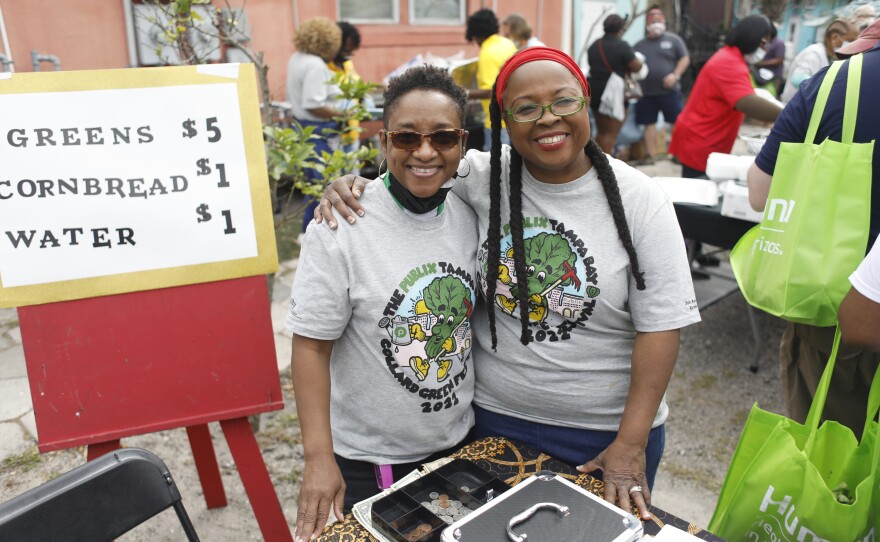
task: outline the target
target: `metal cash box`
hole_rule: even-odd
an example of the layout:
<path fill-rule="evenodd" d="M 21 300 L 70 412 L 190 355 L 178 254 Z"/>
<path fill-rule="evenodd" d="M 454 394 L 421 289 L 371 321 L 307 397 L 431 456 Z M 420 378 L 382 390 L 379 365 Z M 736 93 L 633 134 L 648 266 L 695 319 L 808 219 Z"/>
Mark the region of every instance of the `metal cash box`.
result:
<path fill-rule="evenodd" d="M 542 471 L 458 521 L 442 531 L 441 542 L 627 542 L 641 540 L 644 529 L 640 520 L 552 472 Z"/>

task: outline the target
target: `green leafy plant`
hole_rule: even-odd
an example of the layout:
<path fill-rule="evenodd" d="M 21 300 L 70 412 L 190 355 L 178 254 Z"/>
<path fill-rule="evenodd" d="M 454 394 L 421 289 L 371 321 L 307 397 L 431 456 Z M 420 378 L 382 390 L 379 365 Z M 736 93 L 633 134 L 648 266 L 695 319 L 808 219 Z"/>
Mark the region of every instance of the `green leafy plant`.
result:
<path fill-rule="evenodd" d="M 357 137 L 362 129 L 352 123 L 372 118 L 364 105 L 365 98 L 377 85 L 338 73 L 327 83 L 339 87 L 341 92 L 340 99 L 348 106 L 343 109 L 343 115 L 333 118 L 341 128 L 334 130 L 328 130 L 321 136 L 314 134 L 314 127 L 304 127 L 295 121 L 288 127 L 275 125 L 263 128 L 267 143 L 268 171 L 274 193 L 279 185 L 289 185 L 290 190 L 282 201 L 276 202 L 276 229 L 282 227 L 286 222 L 300 217 L 311 200 L 320 198 L 330 181 L 342 175 L 362 168 L 377 156 L 379 150 L 366 146 L 350 151 L 340 144 L 331 152 L 323 151 L 319 154 L 315 150 L 315 140 L 324 137 L 340 140 L 352 133 Z M 310 176 L 306 172 L 310 169 L 316 171 L 318 175 Z M 303 200 L 294 200 L 297 195 L 305 196 Z"/>

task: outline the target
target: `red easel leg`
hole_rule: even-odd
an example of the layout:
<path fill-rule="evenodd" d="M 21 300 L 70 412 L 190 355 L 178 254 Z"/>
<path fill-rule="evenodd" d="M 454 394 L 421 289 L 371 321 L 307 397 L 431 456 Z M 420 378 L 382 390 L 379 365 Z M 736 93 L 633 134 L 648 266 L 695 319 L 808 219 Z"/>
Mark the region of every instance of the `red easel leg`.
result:
<path fill-rule="evenodd" d="M 268 542 L 281 541 L 289 542 L 293 540 L 291 531 L 285 518 L 251 427 L 246 417 L 220 421 L 233 458 L 238 468 L 241 479 L 250 501 L 264 540 Z"/>
<path fill-rule="evenodd" d="M 119 439 L 99 443 L 89 444 L 87 448 L 87 461 L 91 461 L 101 456 L 121 448 L 121 444 Z"/>
<path fill-rule="evenodd" d="M 209 429 L 207 424 L 193 425 L 186 428 L 192 450 L 195 463 L 199 476 L 208 509 L 223 507 L 227 505 L 227 501 Z"/>

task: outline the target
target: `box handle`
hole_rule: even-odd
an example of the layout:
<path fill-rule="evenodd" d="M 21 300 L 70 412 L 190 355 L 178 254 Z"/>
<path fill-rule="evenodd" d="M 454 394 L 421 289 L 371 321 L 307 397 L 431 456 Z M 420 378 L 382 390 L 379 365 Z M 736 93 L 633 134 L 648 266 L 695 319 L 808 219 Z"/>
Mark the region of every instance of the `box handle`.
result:
<path fill-rule="evenodd" d="M 524 522 L 530 518 L 538 511 L 545 508 L 554 509 L 559 517 L 565 517 L 570 515 L 570 511 L 569 507 L 549 502 L 545 502 L 535 504 L 515 515 L 511 518 L 507 526 L 507 534 L 511 541 L 516 542 L 526 542 L 527 538 L 527 534 L 523 532 L 520 536 L 514 532 L 513 528 L 519 524 Z"/>

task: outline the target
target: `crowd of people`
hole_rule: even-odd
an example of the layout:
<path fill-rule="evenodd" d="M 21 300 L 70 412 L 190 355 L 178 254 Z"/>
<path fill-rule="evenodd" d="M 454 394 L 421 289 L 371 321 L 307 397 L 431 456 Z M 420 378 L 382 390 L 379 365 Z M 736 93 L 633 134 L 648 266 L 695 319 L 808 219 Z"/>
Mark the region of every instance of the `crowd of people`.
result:
<path fill-rule="evenodd" d="M 774 127 L 749 174 L 750 200 L 758 211 L 764 207 L 780 143 L 803 140 L 822 75 L 835 56 L 864 55 L 863 89 L 872 89 L 880 71 L 880 24 L 853 19 L 832 19 L 818 42 L 798 53 L 785 71 L 785 46 L 773 24 L 762 15 L 746 15 L 728 31 L 723 46 L 702 66 L 685 102 L 680 81 L 692 65 L 685 41 L 667 29 L 664 11 L 656 7 L 645 12 L 645 38 L 631 46 L 622 38 L 628 21 L 615 13 L 603 19 L 604 34 L 588 47 L 589 77 L 567 53 L 543 45 L 523 16 L 512 14 L 501 20 L 486 8 L 468 16 L 465 38 L 479 47 L 475 89 L 458 88 L 444 68 L 413 67 L 387 84 L 379 143 L 384 157 L 375 183 L 352 174 L 335 181 L 323 198 L 305 234 L 287 320 L 293 338 L 292 371 L 306 460 L 297 520 L 296 539 L 309 540 L 333 512 L 338 516 L 421 464 L 479 437 L 500 436 L 523 442 L 604 480 L 606 499 L 645 518 L 665 442 L 666 390 L 678 353 L 680 329 L 700 320 L 684 243 L 671 201 L 650 177 L 613 156 L 630 100 L 635 101 L 635 120 L 644 130 L 648 164 L 656 160 L 659 114 L 672 129 L 669 151 L 681 165 L 681 177 L 705 178 L 709 153 L 730 153 L 746 116 Z M 328 134 L 323 145 L 357 145 L 357 126 L 341 131 L 332 119 L 339 116 L 338 88 L 326 83 L 335 72 L 357 76 L 350 59 L 361 43 L 354 26 L 318 18 L 302 23 L 288 67 L 287 97 L 297 122 Z M 860 431 L 868 391 L 879 361 L 880 297 L 880 249 L 875 247 L 852 277 L 853 288 L 840 309 L 845 342 L 838 363 L 847 374 L 830 395 L 825 415 Z M 783 339 L 781 356 L 788 410 L 793 419 L 804 419 L 830 346 L 829 330 L 791 323 Z M 846 92 L 834 86 L 815 140 L 840 139 Z M 854 141 L 877 140 L 880 117 L 868 91 L 861 92 Z M 468 100 L 481 99 L 485 116 L 482 147 L 469 149 L 465 113 Z M 880 226 L 880 204 L 872 207 L 870 248 Z M 873 202 L 878 202 L 880 177 L 875 160 Z M 762 86 L 787 105 L 754 90 Z M 338 215 L 353 225 L 339 229 Z"/>

